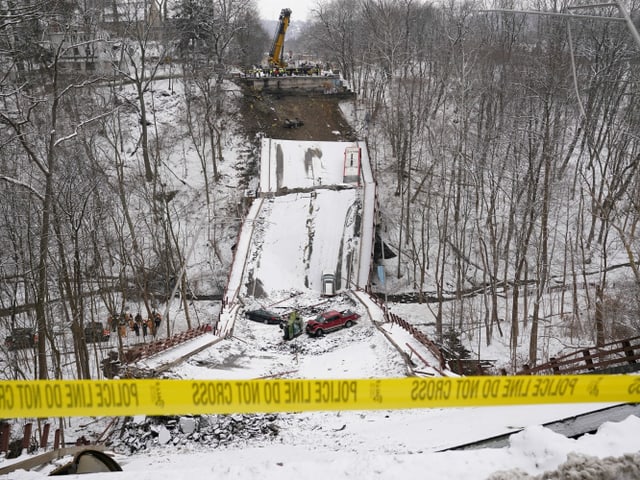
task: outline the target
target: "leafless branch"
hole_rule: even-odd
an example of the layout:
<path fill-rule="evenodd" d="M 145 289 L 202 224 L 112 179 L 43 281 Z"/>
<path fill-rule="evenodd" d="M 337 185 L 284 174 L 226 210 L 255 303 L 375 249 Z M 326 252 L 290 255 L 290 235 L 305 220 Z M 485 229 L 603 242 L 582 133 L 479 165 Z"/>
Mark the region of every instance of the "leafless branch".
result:
<path fill-rule="evenodd" d="M 23 182 L 12 177 L 9 177 L 5 175 L 0 175 L 0 180 L 21 187 L 25 188 L 27 190 L 39 199 L 39 200 L 44 201 L 44 197 L 30 185 Z"/>

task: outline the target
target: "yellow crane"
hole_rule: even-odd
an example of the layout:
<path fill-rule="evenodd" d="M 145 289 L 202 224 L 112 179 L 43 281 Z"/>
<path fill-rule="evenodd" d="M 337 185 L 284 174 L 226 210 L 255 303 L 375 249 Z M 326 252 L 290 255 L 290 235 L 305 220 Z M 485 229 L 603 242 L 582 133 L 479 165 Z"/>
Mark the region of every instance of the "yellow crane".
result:
<path fill-rule="evenodd" d="M 277 28 L 269 55 L 269 66 L 273 68 L 286 68 L 286 63 L 283 59 L 285 35 L 290 22 L 290 17 L 292 12 L 291 9 L 286 8 L 281 10 L 279 18 L 279 24 Z"/>

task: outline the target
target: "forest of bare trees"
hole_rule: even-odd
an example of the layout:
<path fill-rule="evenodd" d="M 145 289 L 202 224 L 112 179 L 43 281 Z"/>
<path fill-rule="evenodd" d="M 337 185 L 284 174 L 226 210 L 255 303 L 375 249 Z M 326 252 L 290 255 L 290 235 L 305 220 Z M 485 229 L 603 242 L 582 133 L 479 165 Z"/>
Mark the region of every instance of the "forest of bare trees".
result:
<path fill-rule="evenodd" d="M 37 334 L 37 360 L 34 364 L 14 362 L 4 375 L 8 378 L 57 378 L 62 376 L 59 349 L 72 349 L 77 378 L 91 378 L 90 355 L 99 353 L 84 341 L 83 326 L 92 321 L 105 322 L 104 309 L 114 315 L 122 313 L 127 302 L 136 301 L 148 316 L 176 285 L 186 303 L 189 280 L 181 274 L 193 232 L 185 232 L 180 210 L 172 201 L 175 192 L 168 187 L 166 161 L 178 134 L 176 129 L 158 122 L 153 104 L 164 96 L 178 96 L 173 90 L 157 92 L 154 82 L 161 77 L 181 84 L 180 101 L 186 105 L 186 119 L 196 150 L 202 154 L 204 176 L 210 179 L 206 193 L 208 207 L 213 211 L 221 140 L 220 123 L 224 112 L 222 74 L 240 58 L 249 63 L 259 61 L 260 30 L 254 3 L 244 0 L 217 1 L 204 18 L 193 13 L 196 4 L 212 6 L 210 2 L 185 1 L 173 8 L 155 0 L 132 2 L 89 0 L 40 0 L 26 1 L 1 0 L 0 9 L 1 102 L 0 115 L 0 304 L 3 335 L 15 327 L 34 326 Z M 227 266 L 216 249 L 218 231 L 209 229 L 206 240 L 211 246 L 212 276 L 223 282 Z M 69 327 L 74 344 L 61 346 L 52 333 L 57 324 Z M 197 37 L 188 38 L 187 32 L 197 32 Z M 194 131 L 206 124 L 208 131 Z"/>
<path fill-rule="evenodd" d="M 478 332 L 487 344 L 498 334 L 513 342 L 514 363 L 537 363 L 543 325 L 553 320 L 601 345 L 612 337 L 633 335 L 638 329 L 638 252 L 640 132 L 638 50 L 632 34 L 613 7 L 590 8 L 583 18 L 483 11 L 494 6 L 476 2 L 437 4 L 416 0 L 337 0 L 319 2 L 301 39 L 305 49 L 339 70 L 355 91 L 361 135 L 367 142 L 381 189 L 380 234 L 398 255 L 385 261 L 393 286 L 430 298 L 439 338 L 449 329 Z M 91 378 L 90 357 L 97 354 L 83 341 L 82 328 L 104 309 L 118 314 L 132 298 L 149 314 L 176 285 L 184 300 L 193 285 L 182 274 L 194 232 L 185 230 L 165 166 L 180 134 L 200 158 L 205 183 L 207 240 L 211 275 L 223 284 L 229 264 L 218 244 L 226 229 L 237 229 L 240 221 L 217 204 L 229 97 L 224 81 L 230 68 L 260 64 L 266 39 L 252 0 L 115 1 L 85 0 L 0 0 L 0 303 L 2 332 L 16 326 L 35 325 L 38 333 L 37 362 L 4 371 L 5 378 L 50 378 L 62 375 L 58 344 L 51 331 L 59 323 L 71 325 L 77 378 Z M 163 94 L 176 99 L 184 113 L 184 134 L 156 119 L 154 104 Z M 564 3 L 511 3 L 497 7 L 566 13 Z M 515 345 L 522 340 L 526 330 L 529 358 L 515 359 Z M 160 93 L 155 86 L 157 79 L 168 79 L 181 87 Z M 639 5 L 626 6 L 634 17 Z M 221 226 L 215 218 L 233 219 Z"/>
<path fill-rule="evenodd" d="M 638 99 L 640 47 L 615 5 L 570 10 L 581 17 L 569 18 L 568 2 L 513 2 L 487 5 L 480 2 L 450 2 L 447 7 L 414 0 L 388 1 L 336 1 L 319 6 L 309 41 L 341 67 L 364 104 L 363 115 L 371 150 L 381 168 L 378 180 L 392 184 L 395 200 L 386 198 L 380 203 L 398 205 L 394 211 L 381 211 L 386 240 L 396 248 L 396 286 L 433 295 L 439 336 L 445 327 L 465 332 L 480 320 L 484 326 L 484 340 L 489 344 L 496 333 L 511 339 L 514 354 L 523 328 L 528 331 L 529 357 L 518 360 L 536 364 L 541 323 L 562 322 L 572 329 L 593 332 L 592 341 L 601 346 L 610 337 L 638 334 L 638 295 L 637 240 L 640 148 Z M 565 14 L 557 15 L 487 11 L 492 8 Z M 631 2 L 631 18 L 636 17 L 638 5 Z"/>

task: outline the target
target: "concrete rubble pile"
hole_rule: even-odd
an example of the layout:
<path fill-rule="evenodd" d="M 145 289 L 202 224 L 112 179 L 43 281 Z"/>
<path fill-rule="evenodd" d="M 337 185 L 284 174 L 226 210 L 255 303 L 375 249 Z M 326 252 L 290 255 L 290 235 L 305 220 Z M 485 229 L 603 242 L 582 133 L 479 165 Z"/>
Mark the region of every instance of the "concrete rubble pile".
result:
<path fill-rule="evenodd" d="M 123 453 L 132 453 L 158 446 L 170 445 L 179 446 L 189 444 L 194 444 L 210 446 L 214 448 L 228 445 L 250 439 L 262 438 L 267 439 L 278 437 L 281 428 L 275 423 L 277 419 L 277 414 L 229 415 L 166 417 L 150 417 L 134 418 L 125 423 L 118 438 L 112 438 L 109 443 L 109 447 Z"/>

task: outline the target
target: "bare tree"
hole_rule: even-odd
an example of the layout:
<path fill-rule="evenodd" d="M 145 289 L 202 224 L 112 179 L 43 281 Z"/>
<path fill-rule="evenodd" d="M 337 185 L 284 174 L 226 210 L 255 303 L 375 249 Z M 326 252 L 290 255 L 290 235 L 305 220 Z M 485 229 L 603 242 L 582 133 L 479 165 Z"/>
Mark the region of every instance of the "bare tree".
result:
<path fill-rule="evenodd" d="M 19 173 L 13 177 L 3 177 L 3 181 L 24 187 L 39 201 L 38 246 L 35 255 L 35 308 L 38 336 L 38 378 L 47 378 L 49 374 L 46 349 L 48 335 L 46 306 L 49 298 L 49 280 L 51 229 L 55 215 L 60 156 L 85 125 L 96 119 L 86 116 L 76 123 L 69 123 L 64 110 L 65 103 L 73 94 L 92 82 L 92 78 L 72 79 L 65 72 L 65 66 L 73 57 L 74 49 L 79 46 L 69 26 L 74 21 L 73 10 L 65 2 L 42 2 L 39 6 L 48 10 L 42 12 L 37 26 L 49 35 L 49 43 L 34 42 L 34 49 L 44 49 L 48 54 L 40 58 L 41 65 L 48 74 L 40 85 L 15 85 L 4 97 L 6 108 L 0 114 L 0 123 L 4 126 L 7 142 L 30 166 L 30 174 L 36 174 L 31 182 L 25 182 Z"/>
<path fill-rule="evenodd" d="M 184 60 L 184 78 L 186 82 L 193 82 L 200 96 L 203 107 L 197 121 L 203 121 L 207 128 L 214 182 L 218 180 L 218 161 L 222 161 L 222 143 L 224 124 L 223 118 L 225 93 L 223 87 L 224 76 L 227 66 L 244 49 L 249 30 L 257 27 L 254 3 L 248 0 L 221 0 L 213 3 L 201 0 L 184 0 L 178 7 L 176 15 L 176 25 L 180 36 L 179 49 Z M 206 149 L 204 141 L 198 155 L 204 158 L 200 151 Z M 186 90 L 191 91 L 190 85 L 186 85 Z M 195 113 L 190 107 L 189 114 Z M 190 128 L 193 133 L 193 126 L 190 122 Z M 191 97 L 188 105 L 192 107 Z"/>

